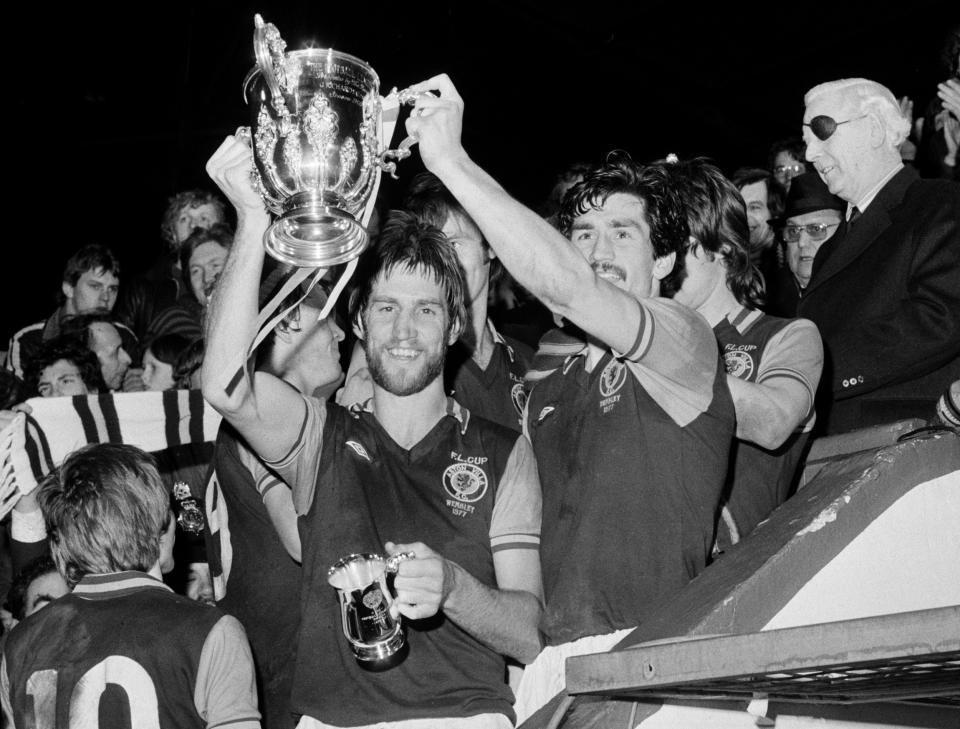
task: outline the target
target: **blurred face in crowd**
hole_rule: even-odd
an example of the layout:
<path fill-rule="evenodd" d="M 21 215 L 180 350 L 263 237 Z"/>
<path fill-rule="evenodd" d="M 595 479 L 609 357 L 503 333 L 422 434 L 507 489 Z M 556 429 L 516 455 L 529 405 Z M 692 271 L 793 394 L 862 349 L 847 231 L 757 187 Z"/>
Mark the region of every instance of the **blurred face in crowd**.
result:
<path fill-rule="evenodd" d="M 795 158 L 788 150 L 782 150 L 775 155 L 773 173 L 776 180 L 781 185 L 787 190 L 789 190 L 791 180 L 800 174 L 806 172 L 806 166 L 804 162 Z"/>
<path fill-rule="evenodd" d="M 70 360 L 60 359 L 42 370 L 38 382 L 38 394 L 42 397 L 54 397 L 83 395 L 90 394 L 88 389 L 81 376 L 79 367 Z"/>
<path fill-rule="evenodd" d="M 181 210 L 174 224 L 175 233 L 178 244 L 183 242 L 196 228 L 208 229 L 214 224 L 223 222 L 222 217 L 215 206 L 209 202 L 200 205 L 186 207 Z"/>
<path fill-rule="evenodd" d="M 489 281 L 490 265 L 494 255 L 485 243 L 481 232 L 471 219 L 459 213 L 451 213 L 447 218 L 442 231 L 454 247 L 457 256 L 464 271 L 467 285 L 467 294 L 470 304 L 478 300 L 486 300 Z"/>
<path fill-rule="evenodd" d="M 824 209 L 788 218 L 784 230 L 788 265 L 801 287 L 806 287 L 810 280 L 814 258 L 820 247 L 834 235 L 841 221 L 841 214 L 838 210 Z M 806 226 L 815 226 L 812 233 Z"/>
<path fill-rule="evenodd" d="M 75 285 L 64 282 L 62 288 L 66 301 L 66 310 L 69 315 L 83 314 L 97 309 L 112 310 L 117 298 L 119 287 L 119 280 L 113 273 L 100 269 L 84 271 Z"/>
<path fill-rule="evenodd" d="M 173 365 L 163 362 L 155 357 L 152 351 L 148 348 L 144 354 L 143 361 L 143 369 L 142 380 L 147 390 L 152 391 L 161 391 L 175 388 L 175 383 L 173 373 Z"/>
<path fill-rule="evenodd" d="M 859 202 L 873 184 L 877 153 L 871 146 L 871 117 L 862 115 L 854 103 L 847 101 L 842 93 L 826 93 L 813 98 L 804 113 L 803 137 L 807 145 L 806 160 L 811 162 L 831 193 L 852 204 Z M 828 116 L 838 123 L 834 132 L 825 140 L 819 139 L 808 125 L 815 116 Z"/>
<path fill-rule="evenodd" d="M 769 226 L 770 214 L 768 204 L 768 191 L 766 181 L 762 180 L 746 185 L 739 190 L 744 200 L 746 205 L 750 235 L 750 244 L 754 249 L 766 247 L 772 243 L 774 238 L 774 230 Z"/>
<path fill-rule="evenodd" d="M 40 576 L 31 582 L 26 591 L 24 602 L 24 618 L 28 617 L 56 599 L 69 593 L 70 591 L 62 576 L 57 572 L 53 571 Z"/>
<path fill-rule="evenodd" d="M 94 322 L 90 327 L 93 343 L 92 350 L 97 356 L 101 366 L 101 372 L 107 387 L 111 390 L 120 390 L 123 384 L 124 377 L 131 364 L 131 358 L 123 347 L 120 335 L 116 327 L 106 322 Z"/>
<path fill-rule="evenodd" d="M 190 256 L 188 268 L 192 291 L 198 302 L 205 306 L 209 303 L 210 298 L 221 273 L 228 255 L 228 250 L 215 241 L 207 241 L 196 247 Z"/>
<path fill-rule="evenodd" d="M 385 275 L 381 274 L 374 283 L 363 318 L 363 342 L 371 377 L 378 386 L 394 395 L 403 396 L 413 395 L 423 390 L 442 374 L 446 350 L 456 339 L 459 333 L 452 331 L 442 288 L 432 275 L 420 270 L 397 267 Z"/>
<path fill-rule="evenodd" d="M 304 365 L 300 370 L 307 376 L 309 381 L 304 383 L 310 394 L 340 384 L 343 374 L 340 359 L 339 343 L 344 339 L 344 332 L 337 323 L 333 314 L 323 319 L 318 319 L 323 307 L 320 301 L 315 304 L 305 302 L 300 304 L 296 321 L 290 323 L 285 334 L 295 346 L 295 355 Z"/>
<path fill-rule="evenodd" d="M 673 268 L 674 254 L 655 260 L 643 201 L 634 195 L 623 193 L 616 193 L 609 196 L 601 207 L 589 209 L 573 221 L 570 232 L 571 241 L 586 259 L 599 277 L 639 298 L 647 298 L 659 293 L 659 281 Z"/>

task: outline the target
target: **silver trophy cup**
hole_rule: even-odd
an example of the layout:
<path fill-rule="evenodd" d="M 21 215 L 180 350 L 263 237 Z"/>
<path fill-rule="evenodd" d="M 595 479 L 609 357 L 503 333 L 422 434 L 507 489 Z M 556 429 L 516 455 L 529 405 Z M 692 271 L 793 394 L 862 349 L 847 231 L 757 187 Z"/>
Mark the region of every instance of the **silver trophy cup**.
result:
<path fill-rule="evenodd" d="M 352 554 L 342 558 L 328 570 L 328 583 L 337 590 L 341 610 L 342 630 L 350 645 L 356 659 L 363 664 L 386 663 L 401 651 L 406 641 L 399 614 L 394 618 L 390 610 L 394 597 L 387 580 L 388 575 L 395 574 L 401 561 L 415 557 L 413 553 L 403 552 L 388 558 L 378 554 Z"/>
<path fill-rule="evenodd" d="M 360 220 L 383 171 L 394 173 L 397 160 L 408 156 L 409 139 L 398 150 L 385 150 L 378 76 L 367 63 L 346 53 L 317 48 L 288 52 L 277 28 L 255 16 L 254 46 L 257 63 L 244 81 L 244 95 L 251 112 L 251 139 L 255 162 L 255 182 L 267 206 L 277 217 L 264 236 L 265 249 L 276 259 L 301 267 L 328 267 L 357 257 L 368 244 L 368 235 Z M 401 91 L 399 103 L 412 103 L 414 97 Z"/>

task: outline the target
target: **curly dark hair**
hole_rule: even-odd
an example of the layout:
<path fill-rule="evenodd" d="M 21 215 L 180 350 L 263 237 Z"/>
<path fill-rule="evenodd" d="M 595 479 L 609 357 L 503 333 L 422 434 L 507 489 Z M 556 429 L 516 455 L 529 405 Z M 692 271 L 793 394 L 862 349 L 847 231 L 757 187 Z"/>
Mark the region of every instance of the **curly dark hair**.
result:
<path fill-rule="evenodd" d="M 689 230 L 684 207 L 675 179 L 675 165 L 670 162 L 658 162 L 647 165 L 638 164 L 625 152 L 617 150 L 608 154 L 603 164 L 589 173 L 566 194 L 561 205 L 559 216 L 560 230 L 568 237 L 575 219 L 589 210 L 600 208 L 611 195 L 621 193 L 635 196 L 642 201 L 646 219 L 650 232 L 650 239 L 655 259 L 675 253 L 677 258 L 673 271 L 661 281 L 661 287 L 677 274 L 677 267 L 682 268 L 684 247 L 689 236 Z"/>
<path fill-rule="evenodd" d="M 39 381 L 43 371 L 62 359 L 73 363 L 77 368 L 81 379 L 90 393 L 109 391 L 102 377 L 100 363 L 95 353 L 90 350 L 82 338 L 72 333 L 68 333 L 42 343 L 35 356 L 28 361 L 25 373 L 25 385 L 32 396 L 39 395 Z"/>

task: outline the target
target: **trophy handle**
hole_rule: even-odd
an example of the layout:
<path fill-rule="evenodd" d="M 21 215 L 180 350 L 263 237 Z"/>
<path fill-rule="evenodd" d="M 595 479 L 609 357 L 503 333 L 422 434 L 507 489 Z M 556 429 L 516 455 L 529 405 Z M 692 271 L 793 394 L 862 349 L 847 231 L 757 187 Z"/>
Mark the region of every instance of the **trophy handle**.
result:
<path fill-rule="evenodd" d="M 389 173 L 393 179 L 398 179 L 396 172 L 398 162 L 408 158 L 411 154 L 411 147 L 418 142 L 414 137 L 408 136 L 394 149 L 387 149 L 378 156 L 377 165 L 385 172 Z M 399 105 L 412 106 L 420 96 L 434 96 L 429 92 L 414 92 L 409 89 L 390 92 L 395 94 Z"/>
<path fill-rule="evenodd" d="M 380 168 L 385 172 L 389 173 L 393 179 L 398 179 L 396 172 L 398 162 L 408 158 L 411 154 L 410 148 L 418 141 L 414 138 L 408 135 L 400 144 L 396 149 L 387 149 L 378 156 L 377 163 Z"/>
<path fill-rule="evenodd" d="M 271 94 L 271 102 L 275 110 L 281 117 L 285 116 L 286 109 L 282 90 L 274 67 L 274 55 L 272 45 L 282 54 L 283 49 L 277 45 L 283 42 L 276 27 L 270 23 L 265 23 L 260 14 L 255 14 L 254 48 L 257 65 Z"/>

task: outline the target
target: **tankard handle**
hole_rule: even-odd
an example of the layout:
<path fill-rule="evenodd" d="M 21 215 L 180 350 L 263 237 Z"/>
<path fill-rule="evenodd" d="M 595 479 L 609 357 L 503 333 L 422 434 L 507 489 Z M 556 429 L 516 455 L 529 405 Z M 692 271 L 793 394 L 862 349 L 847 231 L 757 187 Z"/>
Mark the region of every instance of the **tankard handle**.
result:
<path fill-rule="evenodd" d="M 415 552 L 409 551 L 407 552 L 401 552 L 387 558 L 385 562 L 385 572 L 390 573 L 395 573 L 398 571 L 400 562 L 416 558 Z"/>

